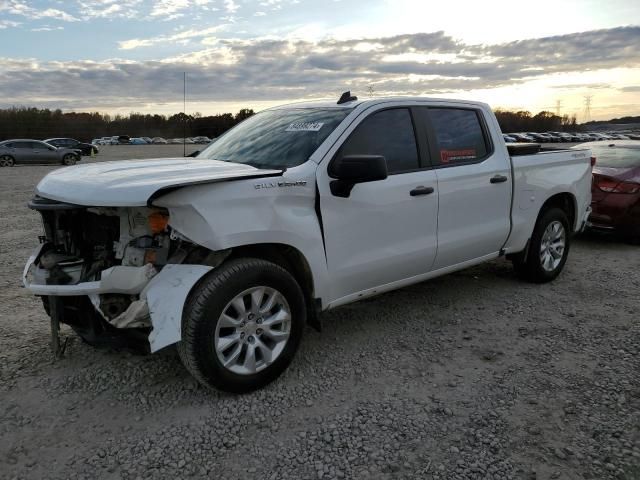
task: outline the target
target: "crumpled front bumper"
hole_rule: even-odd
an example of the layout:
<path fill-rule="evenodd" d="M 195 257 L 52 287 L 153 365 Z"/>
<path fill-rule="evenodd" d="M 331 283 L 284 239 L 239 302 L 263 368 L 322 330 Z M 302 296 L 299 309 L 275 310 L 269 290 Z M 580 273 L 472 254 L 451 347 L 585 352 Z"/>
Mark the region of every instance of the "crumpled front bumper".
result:
<path fill-rule="evenodd" d="M 148 337 L 152 353 L 181 340 L 181 327 L 183 308 L 189 293 L 197 282 L 213 268 L 201 265 L 170 264 L 163 267 L 159 272 L 150 264 L 140 267 L 118 266 L 103 270 L 100 281 L 84 282 L 73 285 L 49 285 L 45 283 L 34 283 L 33 276 L 39 268 L 36 263 L 44 246 L 39 246 L 29 258 L 23 272 L 23 285 L 33 294 L 43 296 L 87 296 L 94 297 L 101 294 L 119 294 L 138 295 L 140 300 L 147 303 L 153 329 Z M 133 302 L 129 308 L 140 308 L 140 302 Z"/>

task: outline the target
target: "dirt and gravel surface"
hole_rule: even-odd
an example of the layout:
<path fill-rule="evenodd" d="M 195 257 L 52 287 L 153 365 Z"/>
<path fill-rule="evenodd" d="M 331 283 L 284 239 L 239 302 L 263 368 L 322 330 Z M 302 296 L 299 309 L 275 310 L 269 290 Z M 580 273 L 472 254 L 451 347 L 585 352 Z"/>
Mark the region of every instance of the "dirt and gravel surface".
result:
<path fill-rule="evenodd" d="M 48 320 L 39 302 L 20 287 L 21 270 L 40 233 L 39 218 L 25 206 L 38 180 L 55 167 L 34 167 L 0 169 L 0 478 L 109 479 L 167 478 L 270 479 L 370 478 L 375 479 L 640 479 L 640 319 L 639 315 L 640 249 L 606 237 L 588 236 L 576 239 L 565 272 L 551 285 L 529 285 L 516 279 L 508 262 L 497 261 L 332 311 L 323 316 L 324 332 L 307 329 L 299 354 L 289 370 L 275 384 L 253 394 L 237 396 L 203 390 L 190 378 L 172 349 L 148 357 L 90 348 L 64 330 L 69 339 L 64 359 L 54 362 L 50 354 Z M 179 155 L 182 147 L 105 147 L 97 159 Z"/>

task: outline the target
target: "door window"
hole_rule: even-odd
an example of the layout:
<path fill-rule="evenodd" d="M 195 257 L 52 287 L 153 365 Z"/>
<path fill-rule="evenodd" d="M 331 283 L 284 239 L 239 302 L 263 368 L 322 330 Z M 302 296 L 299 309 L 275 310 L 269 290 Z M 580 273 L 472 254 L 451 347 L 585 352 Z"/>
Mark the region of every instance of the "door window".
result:
<path fill-rule="evenodd" d="M 30 142 L 13 142 L 12 144 L 12 148 L 23 149 L 32 149 L 32 143 Z"/>
<path fill-rule="evenodd" d="M 415 137 L 412 119 L 409 110 L 405 108 L 398 108 L 381 111 L 373 114 L 366 118 L 353 132 L 341 148 L 340 156 L 353 155 L 380 155 L 385 157 L 389 174 L 398 173 L 414 170 L 419 168 L 418 152 Z"/>
<path fill-rule="evenodd" d="M 44 143 L 36 142 L 30 142 L 31 148 L 37 150 L 48 150 L 48 148 Z"/>
<path fill-rule="evenodd" d="M 480 161 L 486 157 L 488 153 L 487 141 L 477 111 L 469 109 L 445 108 L 420 109 L 423 115 L 428 115 L 435 135 L 435 141 L 436 155 L 434 161 L 440 165 L 444 166 L 461 163 L 471 163 Z"/>

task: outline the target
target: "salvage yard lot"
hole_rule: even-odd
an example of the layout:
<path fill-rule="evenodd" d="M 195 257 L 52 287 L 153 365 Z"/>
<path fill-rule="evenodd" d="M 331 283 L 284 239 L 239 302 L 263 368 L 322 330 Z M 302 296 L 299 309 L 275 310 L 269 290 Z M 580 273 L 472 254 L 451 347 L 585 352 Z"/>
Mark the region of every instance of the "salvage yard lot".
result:
<path fill-rule="evenodd" d="M 38 300 L 22 289 L 19 275 L 41 232 L 39 216 L 25 207 L 38 181 L 55 167 L 1 168 L 0 174 L 0 394 L 0 478 L 234 478 L 397 478 L 640 479 L 640 247 L 593 234 L 575 239 L 565 272 L 553 283 L 535 286 L 517 280 L 508 262 L 500 260 L 331 311 L 323 316 L 323 333 L 307 329 L 297 357 L 279 381 L 256 393 L 238 396 L 203 390 L 186 372 L 173 349 L 148 357 L 90 348 L 65 329 L 63 335 L 69 337 L 65 358 L 53 362 L 49 349 L 48 319 Z M 163 146 L 103 146 L 99 157 L 83 161 L 182 156 L 182 145 Z M 187 153 L 203 147 L 187 145 Z"/>

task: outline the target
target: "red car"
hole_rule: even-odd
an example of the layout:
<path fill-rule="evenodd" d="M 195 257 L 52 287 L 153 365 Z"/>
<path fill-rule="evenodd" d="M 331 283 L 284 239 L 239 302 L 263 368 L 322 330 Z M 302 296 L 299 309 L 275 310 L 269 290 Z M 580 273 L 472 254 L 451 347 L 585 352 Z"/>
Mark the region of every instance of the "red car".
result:
<path fill-rule="evenodd" d="M 593 142 L 580 145 L 580 147 L 589 147 L 596 159 L 596 164 L 593 170 L 592 199 L 592 211 L 589 221 L 589 227 L 596 229 L 614 231 L 636 241 L 640 240 L 640 140 L 620 140 L 613 142 Z"/>

